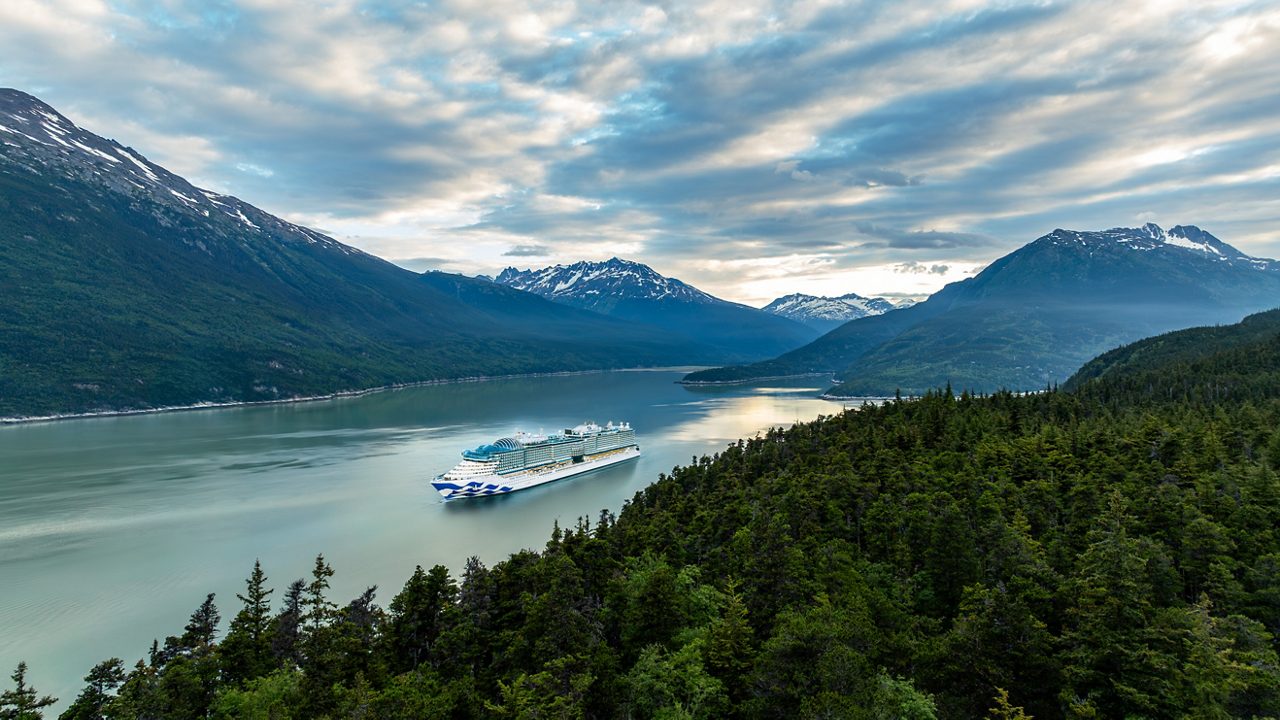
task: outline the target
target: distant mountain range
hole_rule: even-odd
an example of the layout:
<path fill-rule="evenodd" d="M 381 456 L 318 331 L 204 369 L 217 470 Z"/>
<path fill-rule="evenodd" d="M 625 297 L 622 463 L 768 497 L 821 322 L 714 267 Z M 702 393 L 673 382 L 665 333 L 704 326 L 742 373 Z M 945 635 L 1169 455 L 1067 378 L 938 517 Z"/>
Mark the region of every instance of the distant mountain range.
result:
<path fill-rule="evenodd" d="M 885 313 L 900 308 L 894 303 L 884 298 L 870 298 L 851 293 L 837 297 L 824 297 L 797 293 L 778 298 L 764 307 L 764 311 L 808 325 L 821 333 L 825 333 L 851 320 Z M 904 306 L 912 304 L 908 301 Z"/>
<path fill-rule="evenodd" d="M 696 372 L 687 376 L 686 382 L 731 382 L 804 373 L 833 373 L 840 383 L 832 394 L 858 396 L 921 392 L 950 382 L 957 390 L 1036 389 L 1063 380 L 1092 356 L 1139 338 L 1188 326 L 1235 322 L 1248 313 L 1280 306 L 1280 262 L 1248 256 L 1195 226 L 1178 226 L 1167 231 L 1149 223 L 1139 228 L 1118 228 L 1097 232 L 1057 230 L 997 260 L 976 276 L 948 286 L 920 304 L 897 311 L 851 321 L 806 346 L 761 363 Z"/>
<path fill-rule="evenodd" d="M 814 339 L 820 332 L 802 323 L 747 306 L 719 299 L 677 279 L 664 276 L 645 264 L 615 258 L 602 262 L 581 262 L 532 270 L 506 269 L 495 278 L 496 283 L 533 293 L 556 302 L 626 320 L 656 326 L 687 342 L 705 343 L 743 359 L 760 359 L 793 349 Z"/>
<path fill-rule="evenodd" d="M 404 383 L 471 376 L 730 360 L 743 355 L 649 325 L 607 317 L 480 280 L 438 273 L 417 275 L 309 229 L 283 221 L 239 199 L 197 188 L 133 150 L 82 129 L 38 99 L 16 90 L 0 90 L 0 341 L 0 417 L 289 398 Z"/>

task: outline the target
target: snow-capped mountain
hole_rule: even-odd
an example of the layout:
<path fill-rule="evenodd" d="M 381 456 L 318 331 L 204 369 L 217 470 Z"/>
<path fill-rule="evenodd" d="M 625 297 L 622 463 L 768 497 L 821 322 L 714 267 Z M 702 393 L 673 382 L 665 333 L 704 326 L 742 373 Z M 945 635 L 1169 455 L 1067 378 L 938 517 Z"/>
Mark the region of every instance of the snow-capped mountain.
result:
<path fill-rule="evenodd" d="M 736 356 L 761 358 L 797 347 L 814 338 L 819 333 L 806 325 L 747 306 L 722 300 L 681 281 L 661 274 L 644 264 L 615 258 L 601 262 L 586 261 L 537 269 L 522 270 L 507 268 L 498 275 L 495 282 L 539 295 L 557 302 L 620 318 L 655 325 L 692 341 L 706 342 Z"/>
<path fill-rule="evenodd" d="M 644 264 L 615 257 L 603 262 L 582 261 L 569 265 L 557 265 L 537 270 L 519 270 L 509 266 L 498 275 L 496 282 L 540 295 L 547 298 L 606 313 L 622 299 L 670 300 L 698 304 L 709 304 L 724 302 L 677 279 L 666 277 Z"/>
<path fill-rule="evenodd" d="M 764 307 L 763 311 L 804 323 L 824 333 L 854 319 L 880 314 L 898 309 L 894 303 L 883 298 L 869 298 L 853 293 L 837 297 L 824 297 L 797 293 L 778 298 Z"/>
<path fill-rule="evenodd" d="M 184 217 L 215 232 L 203 239 L 181 238 L 206 254 L 215 253 L 214 242 L 247 233 L 271 242 L 322 245 L 348 256 L 363 252 L 312 230 L 289 223 L 236 198 L 201 189 L 145 158 L 137 151 L 83 129 L 45 103 L 20 91 L 0 89 L 0 163 L 11 164 L 39 174 L 55 173 L 64 179 L 82 182 L 123 197 L 136 205 L 146 203 L 161 223 L 180 223 Z"/>
<path fill-rule="evenodd" d="M 1280 270 L 1280 264 L 1275 260 L 1253 257 L 1246 254 L 1196 226 L 1175 226 L 1167 231 L 1152 222 L 1137 228 L 1113 228 L 1105 231 L 1085 232 L 1059 229 L 1039 239 L 1035 243 L 1054 245 L 1076 245 L 1092 249 L 1113 245 L 1120 248 L 1141 252 L 1169 253 L 1175 259 L 1187 253 L 1200 258 L 1222 263 L 1263 270 Z"/>
<path fill-rule="evenodd" d="M 1166 230 L 1149 223 L 1141 227 L 1091 231 L 1055 230 L 989 264 L 979 275 L 949 285 L 915 306 L 848 322 L 806 346 L 764 363 L 692 373 L 688 382 L 722 382 L 814 372 L 834 372 L 842 382 L 837 394 L 866 395 L 919 392 L 951 383 L 954 388 L 987 391 L 999 389 L 1034 390 L 1065 379 L 1091 357 L 1122 344 L 1167 331 L 1199 325 L 1234 323 L 1250 313 L 1280 307 L 1280 262 L 1250 256 L 1195 226 L 1181 225 Z"/>

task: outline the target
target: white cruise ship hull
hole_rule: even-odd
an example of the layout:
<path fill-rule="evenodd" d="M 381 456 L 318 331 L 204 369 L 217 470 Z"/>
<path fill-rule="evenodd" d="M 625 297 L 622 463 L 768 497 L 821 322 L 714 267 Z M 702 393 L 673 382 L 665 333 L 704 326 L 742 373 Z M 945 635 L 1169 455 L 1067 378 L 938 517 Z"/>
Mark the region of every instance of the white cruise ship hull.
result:
<path fill-rule="evenodd" d="M 640 454 L 639 447 L 633 445 L 587 458 L 581 462 L 563 462 L 511 473 L 482 475 L 466 479 L 449 479 L 444 475 L 438 476 L 430 483 L 446 500 L 507 494 L 562 479 L 590 472 L 638 458 Z"/>

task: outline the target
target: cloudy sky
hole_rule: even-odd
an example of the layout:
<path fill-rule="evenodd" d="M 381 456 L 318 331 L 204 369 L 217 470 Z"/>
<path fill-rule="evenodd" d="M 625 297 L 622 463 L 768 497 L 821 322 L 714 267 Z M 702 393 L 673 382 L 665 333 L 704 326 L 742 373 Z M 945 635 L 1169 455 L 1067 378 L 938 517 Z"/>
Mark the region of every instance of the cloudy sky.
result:
<path fill-rule="evenodd" d="M 1095 229 L 1146 222 L 1198 224 L 1250 253 L 1280 257 L 1280 2 L 1113 0 L 1074 2 L 869 2 L 710 0 L 702 2 L 409 0 L 1 0 L 0 83 L 34 93 L 89 130 L 117 139 L 205 187 L 225 192 L 414 269 L 434 267 L 467 274 L 615 256 L 641 260 L 724 297 L 757 305 L 788 292 L 917 294 L 931 291 L 1056 227 Z"/>

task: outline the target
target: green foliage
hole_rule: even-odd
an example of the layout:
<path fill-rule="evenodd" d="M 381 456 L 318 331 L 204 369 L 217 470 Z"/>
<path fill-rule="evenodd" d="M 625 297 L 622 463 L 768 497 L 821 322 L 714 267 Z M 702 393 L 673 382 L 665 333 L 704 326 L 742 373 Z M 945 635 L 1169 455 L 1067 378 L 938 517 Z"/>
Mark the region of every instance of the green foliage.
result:
<path fill-rule="evenodd" d="M 996 687 L 995 706 L 990 709 L 987 716 L 988 720 L 1032 720 L 1033 716 L 1027 714 L 1023 708 L 1012 704 L 1009 699 L 1009 694 L 1007 689 Z"/>
<path fill-rule="evenodd" d="M 626 705 L 629 716 L 637 718 L 686 718 L 690 720 L 707 720 L 723 717 L 730 705 L 722 682 L 709 674 L 704 666 L 702 640 L 695 640 L 673 652 L 669 652 L 657 644 L 646 647 L 623 680 L 626 687 Z"/>
<path fill-rule="evenodd" d="M 586 717 L 586 695 L 595 679 L 589 672 L 584 671 L 582 659 L 574 657 L 562 657 L 547 663 L 544 670 L 535 674 L 521 674 L 509 685 L 499 681 L 500 698 L 498 702 L 485 702 L 485 708 L 496 718 L 510 718 L 514 720 L 581 720 Z"/>
<path fill-rule="evenodd" d="M 242 687 L 228 686 L 219 693 L 212 708 L 211 716 L 216 720 L 290 720 L 296 716 L 295 709 L 301 704 L 300 691 L 300 677 L 298 671 L 281 669 L 264 676 L 253 678 L 244 683 Z"/>
<path fill-rule="evenodd" d="M 937 710 L 931 696 L 916 689 L 911 682 L 902 678 L 893 678 L 882 672 L 877 678 L 866 715 L 871 720 L 937 720 Z"/>
<path fill-rule="evenodd" d="M 312 582 L 308 584 L 303 602 L 304 611 L 304 621 L 309 625 L 310 629 L 315 630 L 326 624 L 332 617 L 336 608 L 334 604 L 328 600 L 325 594 L 329 588 L 329 578 L 334 575 L 334 570 L 325 561 L 322 555 L 317 555 L 312 573 Z"/>
<path fill-rule="evenodd" d="M 707 629 L 705 643 L 703 647 L 703 661 L 708 673 L 723 683 L 732 700 L 739 703 L 746 695 L 746 679 L 755 655 L 753 630 L 748 620 L 748 612 L 735 583 L 730 581 L 725 605 L 721 616 L 712 622 Z"/>

